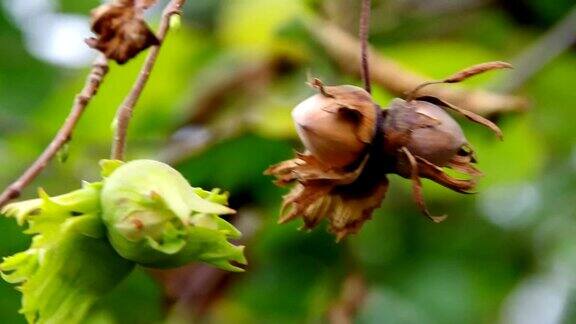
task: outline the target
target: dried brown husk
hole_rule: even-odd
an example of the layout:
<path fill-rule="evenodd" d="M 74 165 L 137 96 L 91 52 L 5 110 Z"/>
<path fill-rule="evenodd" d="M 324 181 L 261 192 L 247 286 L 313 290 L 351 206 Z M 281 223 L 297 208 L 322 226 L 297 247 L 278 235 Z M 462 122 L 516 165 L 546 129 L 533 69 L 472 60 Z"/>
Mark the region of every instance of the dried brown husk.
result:
<path fill-rule="evenodd" d="M 429 179 L 460 193 L 470 193 L 474 188 L 481 173 L 474 165 L 476 159 L 459 126 L 442 108 L 429 101 L 421 100 L 406 101 L 396 98 L 387 111 L 380 111 L 380 130 L 375 132 L 376 136 L 370 141 L 369 147 L 356 163 L 344 168 L 335 168 L 325 164 L 309 152 L 302 154 L 296 153 L 297 157 L 270 167 L 265 173 L 276 177 L 276 184 L 282 186 L 297 183 L 285 198 L 279 223 L 284 223 L 300 217 L 304 220 L 304 228 L 311 229 L 324 218 L 329 219 L 330 231 L 335 234 L 338 240 L 358 231 L 366 220 L 370 219 L 372 212 L 381 205 L 388 187 L 388 181 L 386 174 L 394 173 L 411 180 L 414 200 L 422 213 L 435 222 L 443 221 L 447 216 L 435 216 L 430 213 L 423 199 L 421 178 Z M 465 175 L 466 179 L 457 179 L 447 174 L 443 168 L 451 168 Z"/>
<path fill-rule="evenodd" d="M 130 0 L 119 0 L 110 3 L 104 4 L 94 9 L 91 14 L 91 29 L 98 36 L 87 39 L 86 42 L 89 46 L 100 51 L 109 59 L 115 60 L 118 64 L 123 64 L 144 50 L 151 46 L 159 44 L 159 40 L 149 28 L 143 18 L 143 9 L 153 4 L 154 1 L 135 2 Z"/>
<path fill-rule="evenodd" d="M 338 241 L 349 234 L 356 233 L 365 221 L 369 219 L 374 209 L 378 208 L 383 200 L 388 187 L 388 182 L 385 176 L 379 181 L 375 181 L 367 186 L 359 186 L 355 183 L 359 181 L 369 157 L 367 154 L 364 160 L 354 169 L 350 171 L 338 171 L 325 166 L 311 155 L 299 154 L 298 158 L 282 162 L 269 168 L 264 174 L 277 176 L 277 185 L 286 185 L 297 181 L 293 189 L 285 196 L 279 223 L 284 223 L 302 217 L 305 229 L 310 229 L 316 226 L 322 218 L 328 218 L 330 225 L 330 231 L 335 234 Z M 363 190 L 356 190 L 357 186 Z"/>
<path fill-rule="evenodd" d="M 147 9 L 153 6 L 157 3 L 158 3 L 158 0 L 136 0 L 135 3 L 136 6 L 140 8 Z"/>
<path fill-rule="evenodd" d="M 276 184 L 281 186 L 297 183 L 285 198 L 279 222 L 284 223 L 302 216 L 305 229 L 310 229 L 317 225 L 320 220 L 327 218 L 330 224 L 330 230 L 340 239 L 351 233 L 356 233 L 383 200 L 388 184 L 386 178 L 363 185 L 358 185 L 359 181 L 366 182 L 361 178 L 371 157 L 370 152 L 377 130 L 377 120 L 382 111 L 372 100 L 371 96 L 363 89 L 352 86 L 325 86 L 317 79 L 311 83 L 319 92 L 308 104 L 314 104 L 305 115 L 300 113 L 294 118 L 302 140 L 309 151 L 303 154 L 297 153 L 295 159 L 282 162 L 267 169 L 265 174 L 276 176 Z M 334 163 L 333 154 L 345 155 Z M 326 148 L 339 148 L 332 152 Z M 343 133 L 343 127 L 350 132 Z"/>
<path fill-rule="evenodd" d="M 492 61 L 478 64 L 468 67 L 450 76 L 443 80 L 443 83 L 456 83 L 461 82 L 473 76 L 489 71 L 499 69 L 510 69 L 514 67 L 510 63 L 499 61 Z"/>
<path fill-rule="evenodd" d="M 484 73 L 488 71 L 499 69 L 512 69 L 513 67 L 510 63 L 499 61 L 492 61 L 474 65 L 461 70 L 450 76 L 442 80 L 438 81 L 433 81 L 425 82 L 421 84 L 408 93 L 407 97 L 408 101 L 412 100 L 421 89 L 430 85 L 436 84 L 449 83 L 458 83 L 476 75 Z"/>

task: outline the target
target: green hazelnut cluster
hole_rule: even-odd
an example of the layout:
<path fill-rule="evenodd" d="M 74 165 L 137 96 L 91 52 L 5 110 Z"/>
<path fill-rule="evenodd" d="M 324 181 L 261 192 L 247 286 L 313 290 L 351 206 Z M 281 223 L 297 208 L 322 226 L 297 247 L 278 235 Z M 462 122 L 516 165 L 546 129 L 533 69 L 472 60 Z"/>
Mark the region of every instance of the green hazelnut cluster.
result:
<path fill-rule="evenodd" d="M 29 323 L 79 323 L 84 319 L 96 301 L 116 286 L 138 265 L 156 268 L 167 268 L 180 266 L 195 261 L 201 261 L 229 271 L 243 271 L 238 265 L 246 263 L 242 246 L 234 245 L 228 241 L 239 237 L 240 233 L 234 226 L 218 216 L 235 212 L 227 206 L 227 195 L 216 190 L 208 191 L 192 187 L 178 171 L 163 163 L 150 160 L 137 160 L 125 163 L 118 161 L 106 160 L 101 162 L 103 178 L 101 182 L 84 183 L 81 189 L 60 196 L 50 197 L 44 190 L 39 190 L 39 198 L 7 205 L 1 212 L 7 216 L 15 218 L 20 225 L 28 224 L 25 233 L 33 236 L 29 249 L 6 258 L 0 264 L 0 273 L 3 279 L 18 286 L 23 295 L 21 311 Z"/>

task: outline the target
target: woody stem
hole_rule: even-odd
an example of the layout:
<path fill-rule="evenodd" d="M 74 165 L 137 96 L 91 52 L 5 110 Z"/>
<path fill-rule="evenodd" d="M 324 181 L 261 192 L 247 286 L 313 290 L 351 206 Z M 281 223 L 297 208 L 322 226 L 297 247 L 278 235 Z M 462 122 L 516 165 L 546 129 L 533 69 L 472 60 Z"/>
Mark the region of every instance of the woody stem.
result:
<path fill-rule="evenodd" d="M 32 165 L 14 182 L 7 187 L 0 195 L 0 208 L 10 201 L 19 197 L 23 189 L 27 186 L 47 167 L 49 163 L 65 144 L 69 142 L 76 126 L 91 100 L 96 94 L 108 71 L 108 64 L 104 56 L 100 55 L 95 59 L 82 91 L 77 94 L 68 116 L 50 143 Z"/>
<path fill-rule="evenodd" d="M 157 33 L 157 37 L 160 42 L 159 44 L 151 47 L 139 74 L 130 92 L 125 98 L 123 102 L 118 109 L 116 115 L 116 124 L 111 155 L 111 159 L 123 160 L 125 155 L 127 132 L 134 109 L 148 81 L 149 77 L 156 62 L 162 44 L 170 28 L 170 20 L 173 15 L 179 15 L 186 0 L 171 0 L 167 5 L 163 13 L 161 22 Z"/>
<path fill-rule="evenodd" d="M 362 3 L 360 20 L 359 27 L 359 36 L 361 44 L 361 77 L 364 85 L 364 89 L 369 93 L 371 93 L 371 87 L 369 66 L 368 49 L 368 38 L 370 23 L 371 4 L 371 0 L 363 0 Z"/>

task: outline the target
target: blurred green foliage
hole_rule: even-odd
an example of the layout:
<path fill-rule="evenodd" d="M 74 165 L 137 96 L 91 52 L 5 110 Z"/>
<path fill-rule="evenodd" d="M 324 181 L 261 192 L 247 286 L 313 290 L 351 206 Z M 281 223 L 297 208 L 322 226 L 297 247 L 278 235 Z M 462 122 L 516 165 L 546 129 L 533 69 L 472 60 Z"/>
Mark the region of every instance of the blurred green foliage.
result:
<path fill-rule="evenodd" d="M 261 173 L 267 166 L 290 157 L 293 149 L 300 149 L 290 119 L 290 108 L 313 92 L 304 85 L 307 71 L 329 83 L 361 83 L 357 78 L 344 74 L 309 34 L 300 22 L 311 15 L 327 17 L 354 32 L 359 9 L 354 0 L 280 1 L 254 0 L 191 1 L 186 5 L 182 28 L 168 36 L 148 85 L 136 109 L 129 135 L 129 158 L 166 157 L 169 151 L 181 155 L 173 161 L 194 186 L 219 187 L 231 192 L 231 203 L 241 211 L 237 217 L 251 219 L 252 232 L 246 243 L 250 266 L 245 274 L 234 276 L 204 318 L 223 323 L 279 323 L 324 322 L 327 311 L 339 297 L 342 281 L 350 271 L 360 271 L 366 278 L 368 295 L 358 314 L 358 323 L 523 323 L 522 315 L 542 323 L 576 322 L 576 143 L 574 133 L 574 78 L 576 74 L 576 55 L 573 48 L 546 66 L 518 92 L 533 101 L 529 112 L 497 116 L 506 138 L 499 143 L 488 131 L 459 118 L 485 172 L 477 195 L 462 196 L 426 181 L 424 190 L 430 209 L 451 215 L 446 222 L 434 225 L 421 216 L 411 201 L 409 183 L 398 177 L 391 177 L 391 188 L 382 206 L 359 234 L 337 245 L 322 226 L 311 233 L 297 231 L 299 224 L 275 225 L 284 189 L 277 188 Z M 381 53 L 434 80 L 471 64 L 492 60 L 511 60 L 522 53 L 573 5 L 572 1 L 520 1 L 517 7 L 503 1 L 414 1 L 374 0 L 372 43 Z M 72 69 L 50 65 L 28 53 L 21 29 L 4 6 L 0 9 L 0 143 L 0 184 L 7 185 L 34 159 L 48 142 L 67 113 L 75 93 L 82 87 L 87 69 Z M 66 163 L 54 162 L 24 193 L 27 198 L 40 185 L 53 195 L 71 190 L 81 179 L 94 180 L 98 175 L 89 173 L 96 161 L 108 155 L 113 113 L 128 91 L 143 60 L 143 55 L 124 66 L 115 65 L 81 122 L 70 145 Z M 162 287 L 141 268 L 99 305 L 92 322 L 143 323 L 161 322 L 167 311 Z M 207 118 L 192 124 L 203 96 L 227 80 L 235 78 L 243 68 L 270 60 L 277 62 L 259 74 L 241 80 L 237 85 L 216 95 L 222 100 L 206 109 Z M 25 248 L 25 238 L 12 220 L 0 218 L 0 255 L 6 256 Z M 6 284 L 0 282 L 0 316 L 3 323 L 22 323 L 18 314 L 19 294 Z M 98 1 L 59 1 L 60 12 L 85 15 Z M 496 72 L 470 80 L 463 87 L 488 87 L 494 84 Z M 377 84 L 373 95 L 384 108 L 393 96 Z M 525 9 L 537 14 L 518 19 Z M 157 9 L 149 19 L 157 21 Z M 555 314 L 544 311 L 559 308 Z"/>

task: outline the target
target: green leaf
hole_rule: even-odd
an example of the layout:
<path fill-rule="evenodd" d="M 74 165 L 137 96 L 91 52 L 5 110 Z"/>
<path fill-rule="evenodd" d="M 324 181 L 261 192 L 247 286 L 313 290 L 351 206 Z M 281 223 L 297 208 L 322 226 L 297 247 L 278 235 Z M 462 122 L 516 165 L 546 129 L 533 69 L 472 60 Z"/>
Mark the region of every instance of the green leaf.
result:
<path fill-rule="evenodd" d="M 58 197 L 50 197 L 43 190 L 39 191 L 40 198 L 11 204 L 1 211 L 8 216 L 16 218 L 20 223 L 27 222 L 28 228 L 25 233 L 33 235 L 32 243 L 29 249 L 4 259 L 0 266 L 0 270 L 3 279 L 10 283 L 19 284 L 18 288 L 22 293 L 22 312 L 29 323 L 78 323 L 82 322 L 94 303 L 118 284 L 134 267 L 133 263 L 120 257 L 109 244 L 104 233 L 104 227 L 100 217 L 99 197 L 101 184 L 95 184 L 85 184 L 83 188 Z"/>
<path fill-rule="evenodd" d="M 185 247 L 180 254 L 181 258 L 185 260 L 191 259 L 205 262 L 222 269 L 230 271 L 241 272 L 245 270 L 233 265 L 231 261 L 244 265 L 248 263 L 243 253 L 245 246 L 235 246 L 227 241 L 227 236 L 224 232 L 214 231 L 206 228 L 193 226 L 188 228 L 188 241 Z"/>
<path fill-rule="evenodd" d="M 104 159 L 99 162 L 101 169 L 101 173 L 102 177 L 106 177 L 110 175 L 115 170 L 125 162 L 118 160 L 112 160 Z"/>

